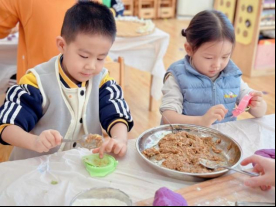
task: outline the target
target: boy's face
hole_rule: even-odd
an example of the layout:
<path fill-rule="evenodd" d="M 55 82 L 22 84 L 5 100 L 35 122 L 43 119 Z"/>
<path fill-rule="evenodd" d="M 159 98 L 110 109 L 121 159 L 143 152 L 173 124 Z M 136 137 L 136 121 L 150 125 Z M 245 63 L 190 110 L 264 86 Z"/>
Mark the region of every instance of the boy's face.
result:
<path fill-rule="evenodd" d="M 209 42 L 204 44 L 194 53 L 193 53 L 187 49 L 188 45 L 185 45 L 186 49 L 188 53 L 192 58 L 192 63 L 196 70 L 202 74 L 210 78 L 215 77 L 222 71 L 225 69 L 228 64 L 230 60 L 233 49 L 233 45 L 230 41 L 224 40 L 226 41 L 213 42 Z"/>
<path fill-rule="evenodd" d="M 113 43 L 112 39 L 101 35 L 92 35 L 92 36 L 85 34 L 80 33 L 77 36 L 74 41 L 73 41 L 68 44 L 64 41 L 64 45 L 62 49 L 58 46 L 63 55 L 63 61 L 62 65 L 65 72 L 73 82 L 77 83 L 80 82 L 85 82 L 95 76 L 99 74 L 102 70 L 104 66 L 105 60 Z"/>

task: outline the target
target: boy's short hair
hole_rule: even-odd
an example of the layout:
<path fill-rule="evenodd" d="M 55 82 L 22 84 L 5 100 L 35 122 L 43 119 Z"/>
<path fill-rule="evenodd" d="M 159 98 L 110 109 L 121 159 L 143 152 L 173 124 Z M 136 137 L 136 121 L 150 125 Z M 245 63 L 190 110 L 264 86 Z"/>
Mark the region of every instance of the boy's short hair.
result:
<path fill-rule="evenodd" d="M 116 25 L 114 17 L 110 9 L 105 6 L 101 4 L 86 0 L 81 0 L 72 7 L 66 13 L 61 32 L 61 36 L 64 38 L 67 43 L 74 41 L 77 35 L 81 33 L 92 35 L 102 35 L 111 38 L 114 42 L 116 35 Z"/>

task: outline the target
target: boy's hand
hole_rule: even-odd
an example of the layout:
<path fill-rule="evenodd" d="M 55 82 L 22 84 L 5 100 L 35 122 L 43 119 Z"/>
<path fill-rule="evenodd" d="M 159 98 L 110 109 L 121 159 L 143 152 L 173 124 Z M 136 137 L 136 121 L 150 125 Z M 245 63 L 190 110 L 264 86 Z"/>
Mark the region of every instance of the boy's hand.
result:
<path fill-rule="evenodd" d="M 127 142 L 115 139 L 110 138 L 106 138 L 104 142 L 100 148 L 93 150 L 93 153 L 99 153 L 100 158 L 102 159 L 104 155 L 105 152 L 110 153 L 114 153 L 116 155 L 120 155 L 118 156 L 122 157 L 126 154 L 127 150 Z"/>
<path fill-rule="evenodd" d="M 261 92 L 259 92 L 255 91 L 257 92 L 252 92 L 249 94 L 253 96 L 250 102 L 249 107 L 253 108 L 252 109 L 260 107 L 263 101 L 263 93 Z"/>
<path fill-rule="evenodd" d="M 62 137 L 58 131 L 52 130 L 45 130 L 47 131 L 43 131 L 35 140 L 34 145 L 34 150 L 40 153 L 47 152 L 51 149 L 57 147 L 55 146 L 59 146 L 61 143 Z"/>
<path fill-rule="evenodd" d="M 225 105 L 217 105 L 213 107 L 209 109 L 209 110 L 202 118 L 202 126 L 210 127 L 214 122 L 218 121 L 222 121 L 225 117 L 228 112 L 228 110 L 223 106 Z"/>

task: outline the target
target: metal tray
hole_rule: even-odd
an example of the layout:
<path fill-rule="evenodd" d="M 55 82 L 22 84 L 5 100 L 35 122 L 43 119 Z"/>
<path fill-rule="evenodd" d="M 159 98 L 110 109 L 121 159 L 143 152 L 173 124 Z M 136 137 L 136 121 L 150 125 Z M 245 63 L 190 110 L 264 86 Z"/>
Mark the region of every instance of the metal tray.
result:
<path fill-rule="evenodd" d="M 201 173 L 203 174 L 195 173 L 187 173 L 169 169 L 162 167 L 160 162 L 155 162 L 154 160 L 150 160 L 141 153 L 147 149 L 155 146 L 165 136 L 173 132 L 184 131 L 199 137 L 212 137 L 214 142 L 219 139 L 221 139 L 221 143 L 218 147 L 218 149 L 222 150 L 222 155 L 226 158 L 227 162 L 227 166 L 235 168 L 239 165 L 242 159 L 242 150 L 239 144 L 233 139 L 225 135 L 214 129 L 197 126 L 191 125 L 164 125 L 159 127 L 153 128 L 143 133 L 137 140 L 136 144 L 136 148 L 142 159 L 158 171 L 163 174 L 173 178 L 182 180 L 195 182 L 204 180 L 205 179 L 215 178 L 220 176 L 228 172 L 228 170 L 224 170 L 211 173 Z"/>

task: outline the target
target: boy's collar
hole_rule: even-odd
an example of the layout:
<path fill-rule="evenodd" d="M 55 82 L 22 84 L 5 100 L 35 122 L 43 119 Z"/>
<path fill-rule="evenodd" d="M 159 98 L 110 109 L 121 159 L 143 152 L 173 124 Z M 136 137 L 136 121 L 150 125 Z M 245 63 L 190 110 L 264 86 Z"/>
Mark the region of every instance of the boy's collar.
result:
<path fill-rule="evenodd" d="M 84 87 L 86 86 L 86 82 L 84 82 L 77 84 L 72 81 L 65 73 L 63 68 L 62 67 L 63 55 L 60 55 L 58 63 L 60 78 L 61 76 L 62 82 L 66 83 L 64 84 L 67 88 L 68 85 L 68 88 L 77 88 Z"/>

